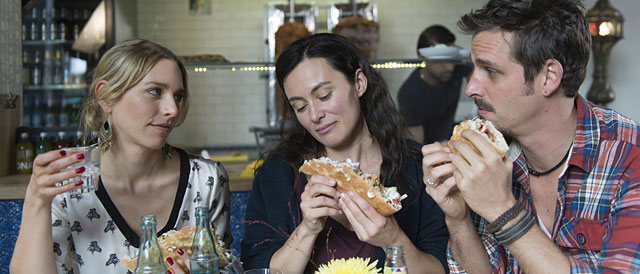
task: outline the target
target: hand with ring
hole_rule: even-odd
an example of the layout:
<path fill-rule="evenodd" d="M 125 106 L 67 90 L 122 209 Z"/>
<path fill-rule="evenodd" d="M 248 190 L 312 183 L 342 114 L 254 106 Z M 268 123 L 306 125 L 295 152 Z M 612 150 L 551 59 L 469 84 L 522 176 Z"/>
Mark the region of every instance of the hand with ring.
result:
<path fill-rule="evenodd" d="M 457 170 L 451 162 L 452 155 L 449 148 L 437 143 L 422 146 L 423 161 L 422 159 L 423 179 L 426 186 L 425 191 L 430 195 L 443 211 L 449 220 L 463 220 L 469 216 L 469 208 L 458 190 L 453 173 Z"/>

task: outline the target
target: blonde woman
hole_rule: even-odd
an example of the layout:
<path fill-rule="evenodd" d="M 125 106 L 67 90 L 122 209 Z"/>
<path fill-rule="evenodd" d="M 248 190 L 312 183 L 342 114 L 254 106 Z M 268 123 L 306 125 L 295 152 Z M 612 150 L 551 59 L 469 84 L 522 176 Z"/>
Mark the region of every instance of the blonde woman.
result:
<path fill-rule="evenodd" d="M 82 160 L 85 155 L 58 150 L 39 155 L 34 161 L 33 173 L 26 192 L 21 229 L 10 265 L 11 273 L 71 273 L 128 273 L 120 261 L 125 256 L 135 257 L 138 251 L 140 236 L 140 217 L 149 214 L 156 214 L 158 234 L 195 223 L 194 212 L 197 206 L 209 206 L 216 233 L 229 242 L 228 223 L 229 193 L 227 173 L 219 163 L 188 155 L 185 151 L 167 145 L 167 139 L 172 130 L 183 122 L 187 113 L 189 96 L 186 71 L 181 62 L 166 48 L 145 40 L 130 40 L 118 44 L 105 53 L 98 65 L 83 112 L 84 125 L 87 130 L 100 132 L 99 144 L 102 148 L 99 186 L 97 191 L 78 195 L 67 192 L 82 185 L 81 181 L 58 187 L 56 183 L 76 176 L 76 170 L 59 171 Z M 182 272 L 173 261 L 168 260 L 169 271 Z"/>

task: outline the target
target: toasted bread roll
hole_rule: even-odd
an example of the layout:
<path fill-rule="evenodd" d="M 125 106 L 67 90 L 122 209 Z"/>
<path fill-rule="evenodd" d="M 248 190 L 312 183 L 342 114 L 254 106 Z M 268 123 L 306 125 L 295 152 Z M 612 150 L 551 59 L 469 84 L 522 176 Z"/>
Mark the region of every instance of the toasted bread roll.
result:
<path fill-rule="evenodd" d="M 348 160 L 344 162 L 334 161 L 326 157 L 323 157 L 318 159 L 306 160 L 299 170 L 301 172 L 309 176 L 316 175 L 320 175 L 332 178 L 337 182 L 337 190 L 342 193 L 352 191 L 359 194 L 362 198 L 369 202 L 380 215 L 389 216 L 400 210 L 402 207 L 400 201 L 408 196 L 406 194 L 400 196 L 395 187 L 385 187 L 379 182 L 379 178 L 375 175 L 363 173 L 359 168 L 359 163 Z"/>
<path fill-rule="evenodd" d="M 479 153 L 480 153 L 473 144 L 461 136 L 462 131 L 468 129 L 476 131 L 488 141 L 494 147 L 501 157 L 505 157 L 506 154 L 509 148 L 501 132 L 496 129 L 495 127 L 490 121 L 477 118 L 464 121 L 455 126 L 452 136 L 448 142 L 448 146 L 452 152 L 458 154 L 458 153 L 452 144 L 457 140 L 465 142 L 469 144 Z"/>

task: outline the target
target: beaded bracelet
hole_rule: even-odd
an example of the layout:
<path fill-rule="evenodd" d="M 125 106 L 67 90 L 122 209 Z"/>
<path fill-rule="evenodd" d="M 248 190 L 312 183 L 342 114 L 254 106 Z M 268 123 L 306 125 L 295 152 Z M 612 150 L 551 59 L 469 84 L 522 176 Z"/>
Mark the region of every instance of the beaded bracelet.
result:
<path fill-rule="evenodd" d="M 513 206 L 498 217 L 497 219 L 490 223 L 486 226 L 486 230 L 489 234 L 493 234 L 497 231 L 508 222 L 514 218 L 523 210 L 523 204 L 517 201 L 516 202 Z"/>
<path fill-rule="evenodd" d="M 536 220 L 534 216 L 529 212 L 525 211 L 524 215 L 519 218 L 514 224 L 503 230 L 497 232 L 493 234 L 496 240 L 503 246 L 511 243 L 517 240 L 522 237 L 525 233 L 529 231 L 534 224 Z"/>

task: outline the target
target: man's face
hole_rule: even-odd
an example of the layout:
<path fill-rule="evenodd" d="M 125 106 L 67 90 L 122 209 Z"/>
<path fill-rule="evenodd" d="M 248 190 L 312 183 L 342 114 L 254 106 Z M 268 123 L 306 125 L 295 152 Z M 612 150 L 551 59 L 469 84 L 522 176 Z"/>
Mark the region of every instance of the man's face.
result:
<path fill-rule="evenodd" d="M 436 79 L 442 83 L 447 81 L 450 80 L 454 69 L 454 64 L 449 62 L 438 62 L 440 63 L 435 63 L 429 64 L 426 68 L 427 73 L 433 78 Z"/>
<path fill-rule="evenodd" d="M 500 130 L 510 135 L 524 132 L 528 120 L 535 116 L 539 105 L 534 96 L 530 96 L 535 93 L 535 85 L 525 82 L 523 66 L 515 61 L 510 54 L 510 49 L 514 34 L 498 30 L 478 32 L 472 39 L 471 59 L 475 67 L 465 91 L 467 96 L 474 100 L 478 108 L 478 115 L 483 118 L 494 122 Z"/>

